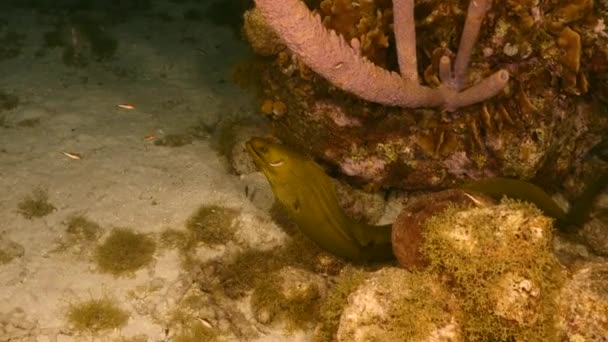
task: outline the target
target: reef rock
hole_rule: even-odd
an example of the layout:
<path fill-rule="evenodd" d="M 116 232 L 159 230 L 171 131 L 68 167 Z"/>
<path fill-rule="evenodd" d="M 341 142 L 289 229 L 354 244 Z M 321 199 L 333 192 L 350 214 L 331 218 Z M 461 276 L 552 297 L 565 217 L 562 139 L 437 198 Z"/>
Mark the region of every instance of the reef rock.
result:
<path fill-rule="evenodd" d="M 461 327 L 466 340 L 484 339 L 499 340 L 557 340 L 558 333 L 555 327 L 557 318 L 556 311 L 559 287 L 565 277 L 565 272 L 552 251 L 553 233 L 552 221 L 533 206 L 512 201 L 504 201 L 500 204 L 492 206 L 451 208 L 428 219 L 424 226 L 422 252 L 429 263 L 424 272 L 441 275 L 450 287 L 450 291 L 458 298 L 462 314 Z"/>
<path fill-rule="evenodd" d="M 567 2 L 545 1 L 495 1 L 486 16 L 470 61 L 468 87 L 482 79 L 492 70 L 503 69 L 510 73 L 509 83 L 502 93 L 484 102 L 446 113 L 437 109 L 388 107 L 364 101 L 335 87 L 313 72 L 288 50 L 277 52 L 262 73 L 261 101 L 281 102 L 280 116 L 270 110 L 277 137 L 339 170 L 352 181 L 359 184 L 407 189 L 433 189 L 449 187 L 466 180 L 497 176 L 527 179 L 535 178 L 553 186 L 578 167 L 589 149 L 606 134 L 608 123 L 602 106 L 608 87 L 608 35 L 604 26 L 605 7 L 593 5 L 592 1 Z M 397 67 L 392 27 L 392 3 L 387 1 L 367 2 L 358 6 L 338 0 L 309 3 L 310 8 L 317 11 L 326 26 L 346 38 L 344 44 L 357 40 L 362 54 L 377 65 L 394 71 Z M 468 1 L 451 2 L 428 0 L 416 2 L 415 12 L 419 74 L 425 86 L 438 87 L 439 60 L 457 50 Z"/>
<path fill-rule="evenodd" d="M 591 262 L 580 265 L 571 278 L 566 283 L 560 294 L 560 320 L 559 325 L 568 341 L 604 341 L 608 335 L 608 263 L 604 262 Z"/>
<path fill-rule="evenodd" d="M 460 328 L 456 319 L 457 310 L 456 301 L 442 286 L 440 282 L 428 275 L 412 273 L 396 268 L 385 268 L 374 273 L 348 297 L 348 302 L 341 315 L 336 340 L 340 342 L 361 341 L 460 341 Z"/>

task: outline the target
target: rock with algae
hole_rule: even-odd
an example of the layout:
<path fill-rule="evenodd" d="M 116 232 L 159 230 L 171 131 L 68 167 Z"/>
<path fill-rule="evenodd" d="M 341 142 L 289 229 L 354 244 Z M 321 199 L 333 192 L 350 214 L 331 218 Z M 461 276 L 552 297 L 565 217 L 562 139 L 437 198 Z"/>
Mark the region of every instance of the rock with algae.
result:
<path fill-rule="evenodd" d="M 428 265 L 428 261 L 420 249 L 424 244 L 424 229 L 427 219 L 449 208 L 456 206 L 462 206 L 489 205 L 495 203 L 495 201 L 484 195 L 476 193 L 475 194 L 459 189 L 451 189 L 427 194 L 415 198 L 406 205 L 400 212 L 392 226 L 392 241 L 393 251 L 398 261 L 400 266 L 409 270 L 422 268 Z"/>
<path fill-rule="evenodd" d="M 604 261 L 602 262 L 589 262 L 578 265 L 571 278 L 567 281 L 560 294 L 560 318 L 559 322 L 560 328 L 564 333 L 568 341 L 604 341 L 608 335 L 608 263 Z"/>
<path fill-rule="evenodd" d="M 336 336 L 339 341 L 359 340 L 364 341 L 397 340 L 407 337 L 408 341 L 436 340 L 445 341 L 489 340 L 496 341 L 527 340 L 557 340 L 562 333 L 557 327 L 559 292 L 566 274 L 552 253 L 552 222 L 532 206 L 511 201 L 504 201 L 497 205 L 456 207 L 452 206 L 426 220 L 421 249 L 428 262 L 427 268 L 413 272 L 398 269 L 386 268 L 370 275 L 368 280 L 351 293 L 341 314 Z"/>
<path fill-rule="evenodd" d="M 588 221 L 582 228 L 580 234 L 588 246 L 597 254 L 605 257 L 608 256 L 608 190 L 601 194 L 598 198 Z"/>
<path fill-rule="evenodd" d="M 320 303 L 325 296 L 327 291 L 325 281 L 321 276 L 305 270 L 287 266 L 283 268 L 270 277 L 258 283 L 252 294 L 251 303 L 254 314 L 258 322 L 266 324 L 280 320 L 286 321 L 288 330 L 307 328 L 316 320 Z"/>
<path fill-rule="evenodd" d="M 459 297 L 464 318 L 461 322 L 465 338 L 491 337 L 496 340 L 524 340 L 541 337 L 545 340 L 555 340 L 558 333 L 555 328 L 558 291 L 565 275 L 552 250 L 552 221 L 531 205 L 504 200 L 500 205 L 476 207 L 463 210 L 452 208 L 427 220 L 424 232 L 425 242 L 422 249 L 429 262 L 428 272 L 437 272 L 447 277 L 453 283 L 452 292 Z"/>
<path fill-rule="evenodd" d="M 596 6 L 589 0 L 571 3 L 550 1 L 496 1 L 485 17 L 478 43 L 474 48 L 469 69 L 470 83 L 480 80 L 490 70 L 500 67 L 506 68 L 511 76 L 503 94 L 481 104 L 460 108 L 452 116 L 430 109 L 403 109 L 372 104 L 340 91 L 312 72 L 287 50 L 279 51 L 263 72 L 263 99 L 284 104 L 282 115 L 272 115 L 277 135 L 285 141 L 336 167 L 353 181 L 376 186 L 392 186 L 411 189 L 448 187 L 463 180 L 495 176 L 505 176 L 528 179 L 542 176 L 547 183 L 556 182 L 576 168 L 585 152 L 606 130 L 608 123 L 600 117 L 596 104 L 606 91 L 606 74 L 608 37 L 601 18 L 603 5 Z M 309 6 L 317 10 L 326 26 L 348 39 L 355 37 L 362 43 L 368 35 L 372 52 L 360 51 L 378 65 L 394 71 L 396 64 L 391 25 L 384 25 L 392 16 L 391 4 L 383 1 L 355 5 L 337 0 Z M 441 57 L 454 56 L 447 50 L 456 51 L 468 1 L 450 2 L 428 0 L 416 2 L 417 45 L 420 71 L 425 83 L 431 86 L 439 85 Z"/>
<path fill-rule="evenodd" d="M 456 298 L 448 292 L 438 280 L 429 274 L 413 273 L 397 268 L 385 268 L 374 273 L 348 297 L 348 301 L 339 320 L 339 325 L 336 335 L 336 340 L 341 342 L 356 341 L 426 341 L 430 340 L 443 341 L 458 341 L 461 336 L 460 327 L 456 318 L 459 312 Z"/>

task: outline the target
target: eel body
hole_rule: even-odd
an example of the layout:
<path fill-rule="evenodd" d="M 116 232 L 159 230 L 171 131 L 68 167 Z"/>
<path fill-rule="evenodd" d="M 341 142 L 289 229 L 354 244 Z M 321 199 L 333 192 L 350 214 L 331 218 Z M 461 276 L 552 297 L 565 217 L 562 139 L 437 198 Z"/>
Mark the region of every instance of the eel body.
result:
<path fill-rule="evenodd" d="M 391 225 L 376 226 L 357 221 L 349 217 L 339 205 L 333 181 L 318 164 L 306 156 L 275 142 L 262 138 L 252 138 L 245 145 L 256 164 L 265 175 L 277 200 L 284 206 L 289 216 L 298 226 L 301 232 L 323 249 L 341 257 L 355 261 L 381 261 L 394 258 L 391 242 Z M 543 189 L 529 182 L 513 179 L 499 177 L 480 180 L 464 184 L 460 189 L 476 191 L 498 199 L 504 196 L 533 203 L 548 216 L 556 219 L 557 226 L 566 231 L 582 224 L 594 197 L 599 193 L 596 188 L 606 187 L 608 175 L 603 175 L 581 197 L 581 203 L 574 205 L 572 210 L 566 214 Z"/>
<path fill-rule="evenodd" d="M 492 197 L 499 199 L 503 196 L 532 203 L 540 209 L 546 215 L 554 218 L 560 223 L 566 221 L 566 214 L 543 189 L 529 182 L 513 179 L 498 177 L 479 180 L 465 184 L 461 188 L 467 190 L 477 191 Z"/>
<path fill-rule="evenodd" d="M 280 144 L 261 138 L 252 138 L 246 144 L 246 148 L 253 158 L 255 163 L 265 175 L 277 200 L 284 206 L 289 216 L 298 226 L 301 232 L 323 249 L 343 258 L 355 261 L 380 261 L 394 258 L 391 243 L 391 225 L 379 226 L 369 225 L 350 218 L 339 205 L 333 181 L 325 172 L 322 167 L 306 156 L 291 150 Z"/>

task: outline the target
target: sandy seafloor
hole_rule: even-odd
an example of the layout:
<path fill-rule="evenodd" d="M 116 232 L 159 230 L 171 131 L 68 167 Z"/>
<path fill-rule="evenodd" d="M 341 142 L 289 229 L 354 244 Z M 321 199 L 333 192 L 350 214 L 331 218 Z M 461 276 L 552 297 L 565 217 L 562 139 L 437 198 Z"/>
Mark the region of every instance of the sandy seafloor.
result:
<path fill-rule="evenodd" d="M 123 227 L 154 236 L 166 228 L 181 229 L 192 213 L 202 204 L 214 204 L 240 209 L 237 239 L 242 244 L 260 248 L 276 244 L 284 236 L 258 204 L 250 202 L 245 194 L 246 179 L 232 173 L 226 159 L 213 149 L 209 139 L 197 139 L 182 147 L 157 146 L 143 138 L 152 134 L 160 137 L 202 124 L 211 126 L 228 117 L 241 118 L 259 116 L 252 94 L 240 88 L 231 81 L 233 66 L 249 57 L 247 45 L 227 26 L 215 26 L 207 20 L 166 22 L 134 13 L 124 22 L 109 28 L 109 33 L 120 41 L 115 56 L 104 62 L 91 61 L 88 66 L 80 68 L 66 66 L 62 61 L 62 49 L 48 49 L 43 56 L 35 56 L 43 44 L 43 34 L 53 28 L 36 10 L 6 8 L 0 15 L 5 22 L 4 30 L 10 29 L 26 36 L 18 57 L 0 61 L 0 90 L 20 97 L 19 106 L 1 113 L 4 123 L 0 131 L 0 233 L 5 241 L 11 241 L 23 247 L 23 254 L 0 268 L 0 341 L 116 341 L 123 337 L 147 337 L 147 341 L 168 341 L 173 331 L 137 308 L 147 301 L 149 311 L 169 310 L 186 290 L 178 253 L 170 249 L 157 249 L 152 263 L 129 276 L 116 277 L 99 271 L 92 260 L 92 251 L 69 247 L 64 253 L 55 251 L 65 240 L 66 220 L 72 215 L 83 215 L 102 226 L 105 237 L 113 228 Z M 131 316 L 123 328 L 92 336 L 76 333 L 66 320 L 66 311 L 71 303 L 105 296 L 115 298 Z M 27 219 L 18 211 L 18 205 L 37 189 L 45 189 L 56 210 L 44 217 Z M 258 338 L 263 341 L 306 340 L 305 336 L 266 329 Z M 169 3 L 156 9 L 181 18 L 184 7 Z M 147 287 L 152 281 L 158 287 L 148 296 L 133 297 L 130 292 Z M 223 246 L 200 251 L 202 258 L 222 255 Z M 83 159 L 73 160 L 61 152 L 79 153 Z M 121 109 L 117 104 L 134 103 L 135 109 Z M 18 123 L 31 119 L 38 123 L 30 127 Z M 197 38 L 194 43 L 180 42 L 184 36 Z"/>

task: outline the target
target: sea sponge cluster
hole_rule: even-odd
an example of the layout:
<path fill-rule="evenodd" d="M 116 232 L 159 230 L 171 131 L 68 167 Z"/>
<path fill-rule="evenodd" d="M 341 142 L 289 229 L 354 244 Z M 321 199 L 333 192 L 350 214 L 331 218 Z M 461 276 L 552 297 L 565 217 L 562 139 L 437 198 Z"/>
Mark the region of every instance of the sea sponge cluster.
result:
<path fill-rule="evenodd" d="M 359 44 L 360 53 L 371 61 L 382 66 L 386 66 L 390 35 L 392 35 L 392 23 L 393 19 L 392 10 L 392 2 L 387 0 L 377 1 L 366 1 L 354 2 L 350 0 L 324 0 L 320 2 L 319 11 L 325 26 L 343 35 L 346 41 L 350 42 L 354 39 L 358 40 Z"/>
<path fill-rule="evenodd" d="M 285 48 L 277 35 L 266 23 L 260 12 L 257 8 L 250 9 L 244 13 L 244 19 L 243 32 L 248 41 L 255 52 L 263 56 L 271 56 L 276 54 Z"/>

